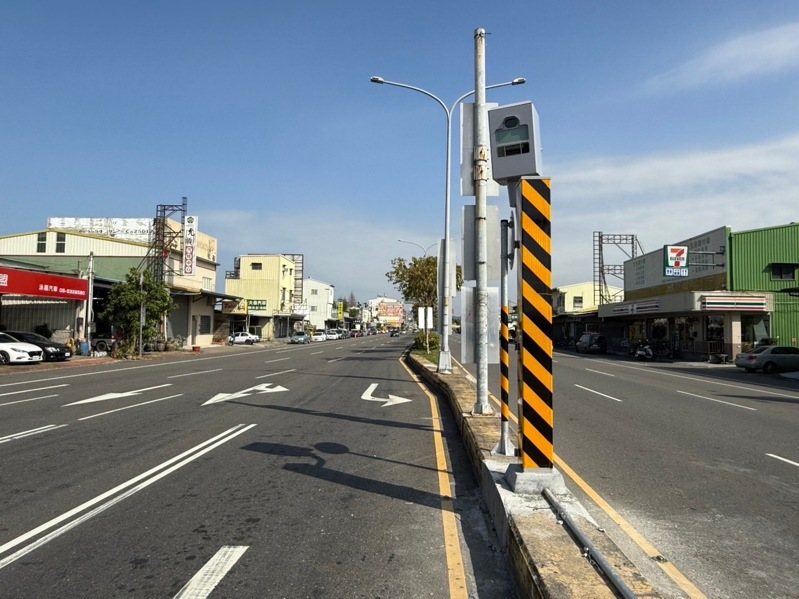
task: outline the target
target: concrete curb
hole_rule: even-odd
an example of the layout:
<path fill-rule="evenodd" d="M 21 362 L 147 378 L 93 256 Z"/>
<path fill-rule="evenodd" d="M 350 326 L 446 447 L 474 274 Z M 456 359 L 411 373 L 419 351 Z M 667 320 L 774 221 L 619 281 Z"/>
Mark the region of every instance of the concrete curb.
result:
<path fill-rule="evenodd" d="M 410 353 L 406 356 L 408 363 L 424 382 L 447 398 L 453 412 L 475 475 L 480 484 L 482 494 L 521 597 L 552 599 L 611 599 L 617 596 L 601 574 L 583 554 L 582 548 L 577 545 L 542 495 L 514 493 L 506 481 L 506 474 L 510 467 L 519 464 L 519 458 L 491 455 L 500 438 L 500 415 L 474 415 L 472 411 L 476 401 L 476 389 L 466 373 L 456 366 L 450 375 L 439 375 L 434 364 Z M 567 490 L 557 493 L 557 500 L 615 570 L 618 576 L 636 596 L 654 598 L 661 597 L 635 566 L 598 527 L 578 501 Z"/>

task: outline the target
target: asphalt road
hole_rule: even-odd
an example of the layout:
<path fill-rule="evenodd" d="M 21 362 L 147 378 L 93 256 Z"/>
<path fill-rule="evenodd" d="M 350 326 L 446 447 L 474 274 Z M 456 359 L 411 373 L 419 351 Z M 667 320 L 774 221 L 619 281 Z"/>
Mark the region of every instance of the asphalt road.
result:
<path fill-rule="evenodd" d="M 571 468 L 587 485 L 567 477 L 566 483 L 600 525 L 668 597 L 687 597 L 687 592 L 664 573 L 661 563 L 673 565 L 706 596 L 714 598 L 799 598 L 799 381 L 774 375 L 750 374 L 729 366 L 710 367 L 705 364 L 639 363 L 622 356 L 601 356 L 556 352 L 554 358 L 555 396 L 554 404 L 556 465 Z M 632 531 L 621 528 L 591 496 L 594 491 L 633 527 Z M 489 367 L 489 389 L 499 398 L 499 368 Z M 516 397 L 515 368 L 516 350 L 511 350 L 511 398 Z M 641 543 L 649 543 L 659 551 L 655 557 L 641 549 Z M 460 355 L 456 340 L 454 356 Z"/>
<path fill-rule="evenodd" d="M 381 336 L 296 346 L 236 347 L 184 359 L 120 363 L 56 370 L 4 371 L 0 383 L 0 595 L 11 597 L 462 597 L 505 598 L 513 595 L 512 582 L 480 507 L 479 496 L 445 403 L 429 398 L 398 359 L 410 339 Z"/>

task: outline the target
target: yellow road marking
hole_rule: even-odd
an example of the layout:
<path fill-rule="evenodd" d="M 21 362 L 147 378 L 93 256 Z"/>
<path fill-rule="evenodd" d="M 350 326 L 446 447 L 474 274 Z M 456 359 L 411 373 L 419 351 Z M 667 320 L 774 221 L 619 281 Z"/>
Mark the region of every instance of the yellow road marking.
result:
<path fill-rule="evenodd" d="M 402 365 L 428 398 L 430 403 L 439 491 L 441 499 L 441 509 L 445 552 L 447 564 L 449 589 L 449 598 L 454 599 L 467 599 L 468 591 L 458 530 L 458 525 L 451 493 L 450 477 L 445 454 L 442 433 L 442 425 L 436 397 L 427 390 L 416 374 L 411 371 L 405 363 L 401 360 Z"/>

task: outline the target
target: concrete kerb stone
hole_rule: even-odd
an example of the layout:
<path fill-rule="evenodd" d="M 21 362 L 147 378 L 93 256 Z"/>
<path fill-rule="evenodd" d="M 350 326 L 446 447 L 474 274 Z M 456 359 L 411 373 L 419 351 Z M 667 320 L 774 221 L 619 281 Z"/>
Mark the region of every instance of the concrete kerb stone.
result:
<path fill-rule="evenodd" d="M 542 474 L 522 472 L 519 458 L 491 454 L 500 437 L 500 415 L 476 415 L 472 413 L 476 398 L 476 386 L 466 373 L 456 366 L 449 375 L 438 375 L 435 364 L 408 352 L 408 363 L 424 382 L 445 396 L 450 404 L 474 472 L 480 485 L 483 498 L 521 596 L 547 599 L 612 598 L 617 596 L 583 553 L 541 493 L 543 487 L 549 488 L 561 506 L 614 566 L 618 574 L 639 597 L 659 597 L 656 591 L 629 560 L 601 530 L 583 507 L 568 490 L 560 473 L 556 470 Z"/>

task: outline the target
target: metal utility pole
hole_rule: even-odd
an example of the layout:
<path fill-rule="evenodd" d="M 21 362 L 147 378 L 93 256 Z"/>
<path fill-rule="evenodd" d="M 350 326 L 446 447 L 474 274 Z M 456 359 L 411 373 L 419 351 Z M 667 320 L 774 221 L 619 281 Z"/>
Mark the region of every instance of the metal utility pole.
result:
<path fill-rule="evenodd" d="M 485 88 L 485 42 L 486 32 L 482 27 L 475 30 L 475 86 L 474 131 L 475 148 L 474 157 L 475 223 L 475 255 L 476 265 L 475 313 L 476 317 L 475 330 L 476 345 L 475 349 L 477 382 L 476 401 L 473 411 L 477 414 L 492 414 L 493 411 L 488 401 L 488 320 L 487 265 L 486 207 L 489 172 L 488 162 L 490 149 L 488 135 Z"/>

